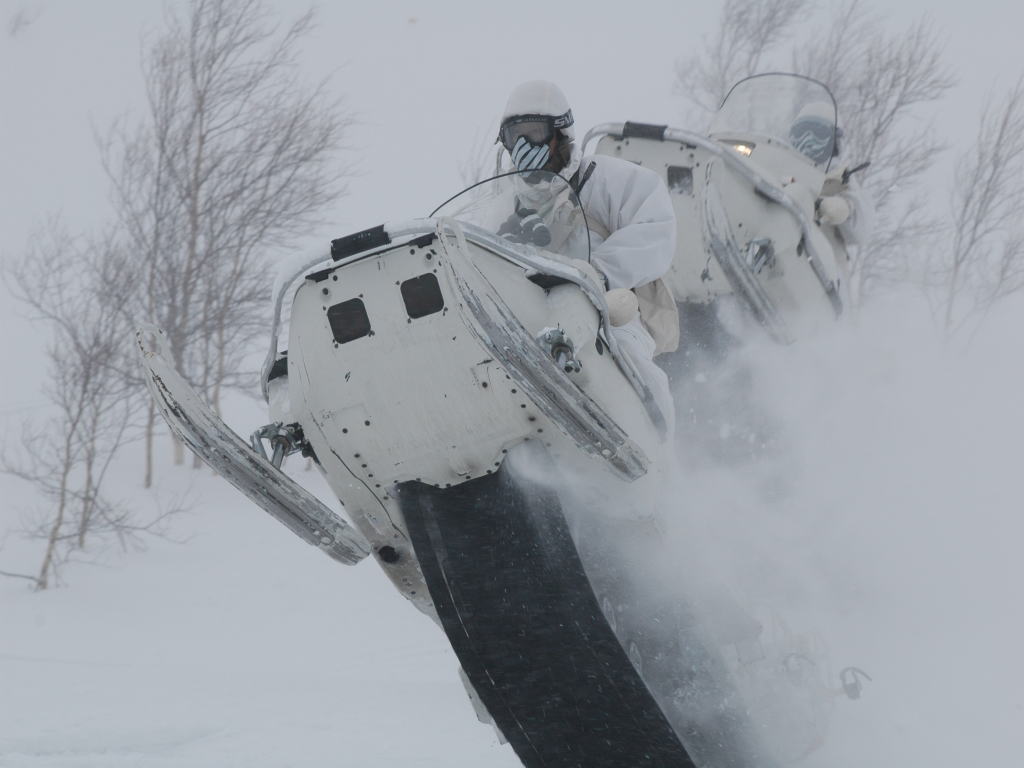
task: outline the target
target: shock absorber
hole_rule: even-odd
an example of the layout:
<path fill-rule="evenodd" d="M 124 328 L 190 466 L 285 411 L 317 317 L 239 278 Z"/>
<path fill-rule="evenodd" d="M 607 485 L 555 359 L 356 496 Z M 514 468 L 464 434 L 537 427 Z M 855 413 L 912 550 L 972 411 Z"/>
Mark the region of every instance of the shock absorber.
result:
<path fill-rule="evenodd" d="M 567 373 L 578 373 L 582 368 L 582 363 L 576 358 L 574 344 L 562 328 L 546 328 L 538 335 L 538 342 L 548 350 L 552 358 Z"/>

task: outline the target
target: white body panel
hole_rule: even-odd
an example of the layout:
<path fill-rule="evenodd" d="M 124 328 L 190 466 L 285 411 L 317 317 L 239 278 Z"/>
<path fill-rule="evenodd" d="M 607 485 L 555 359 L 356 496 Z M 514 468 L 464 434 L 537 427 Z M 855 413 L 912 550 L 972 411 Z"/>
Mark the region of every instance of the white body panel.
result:
<path fill-rule="evenodd" d="M 627 449 L 642 457 L 638 475 L 665 451 L 665 443 L 637 394 L 604 343 L 597 344 L 601 317 L 590 298 L 574 283 L 544 288 L 528 280 L 525 268 L 466 239 L 437 240 L 425 245 L 411 244 L 356 258 L 304 281 L 296 291 L 291 312 L 289 355 L 289 391 L 292 415 L 301 424 L 331 486 L 399 589 L 428 612 L 430 604 L 406 539 L 403 521 L 393 494 L 394 484 L 414 480 L 445 487 L 492 473 L 512 448 L 526 440 L 541 440 L 557 463 L 568 470 L 584 461 L 605 475 L 611 467 L 600 455 L 589 459 L 576 440 L 531 397 L 480 339 L 487 334 L 468 307 L 469 286 L 475 279 L 481 293 L 494 286 L 532 339 L 549 327 L 561 327 L 573 341 L 582 370 L 574 374 L 557 373 L 577 388 L 575 400 L 589 399 L 629 437 Z M 433 275 L 443 299 L 443 308 L 413 319 L 401 292 L 404 282 Z M 371 331 L 340 344 L 328 317 L 333 308 L 357 298 L 362 302 Z"/>

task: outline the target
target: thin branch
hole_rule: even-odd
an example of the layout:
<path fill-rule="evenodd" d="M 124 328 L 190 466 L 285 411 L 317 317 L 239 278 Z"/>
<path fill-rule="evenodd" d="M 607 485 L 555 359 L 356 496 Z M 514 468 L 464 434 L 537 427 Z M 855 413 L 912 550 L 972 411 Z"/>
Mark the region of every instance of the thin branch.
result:
<path fill-rule="evenodd" d="M 37 577 L 25 574 L 9 572 L 0 570 L 0 576 L 28 580 L 38 587 L 39 581 Z"/>

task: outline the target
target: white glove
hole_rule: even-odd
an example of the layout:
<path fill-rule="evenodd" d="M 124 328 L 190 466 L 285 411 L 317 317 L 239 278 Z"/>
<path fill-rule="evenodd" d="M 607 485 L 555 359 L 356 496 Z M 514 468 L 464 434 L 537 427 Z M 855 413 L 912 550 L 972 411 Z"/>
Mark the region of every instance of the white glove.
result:
<path fill-rule="evenodd" d="M 621 288 L 607 291 L 605 297 L 609 312 L 609 319 L 612 327 L 620 327 L 632 321 L 639 314 L 638 298 L 632 290 Z"/>
<path fill-rule="evenodd" d="M 848 201 L 839 196 L 826 196 L 819 199 L 817 212 L 820 223 L 835 226 L 843 224 L 849 217 L 851 213 L 851 207 Z"/>

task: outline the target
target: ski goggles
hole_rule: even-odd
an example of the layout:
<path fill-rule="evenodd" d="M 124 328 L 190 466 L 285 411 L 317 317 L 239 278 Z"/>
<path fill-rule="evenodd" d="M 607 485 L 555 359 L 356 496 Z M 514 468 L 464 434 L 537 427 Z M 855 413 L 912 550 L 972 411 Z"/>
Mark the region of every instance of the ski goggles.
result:
<path fill-rule="evenodd" d="M 555 136 L 556 132 L 573 124 L 572 114 L 570 110 L 563 114 L 555 117 L 547 115 L 526 115 L 511 117 L 503 122 L 499 131 L 499 140 L 507 150 L 511 151 L 520 137 L 525 138 L 530 144 L 537 145 L 549 144 Z"/>
<path fill-rule="evenodd" d="M 790 133 L 790 142 L 792 146 L 817 164 L 824 164 L 835 154 L 836 148 L 837 128 L 833 125 L 814 119 L 798 120 L 792 127 Z"/>

